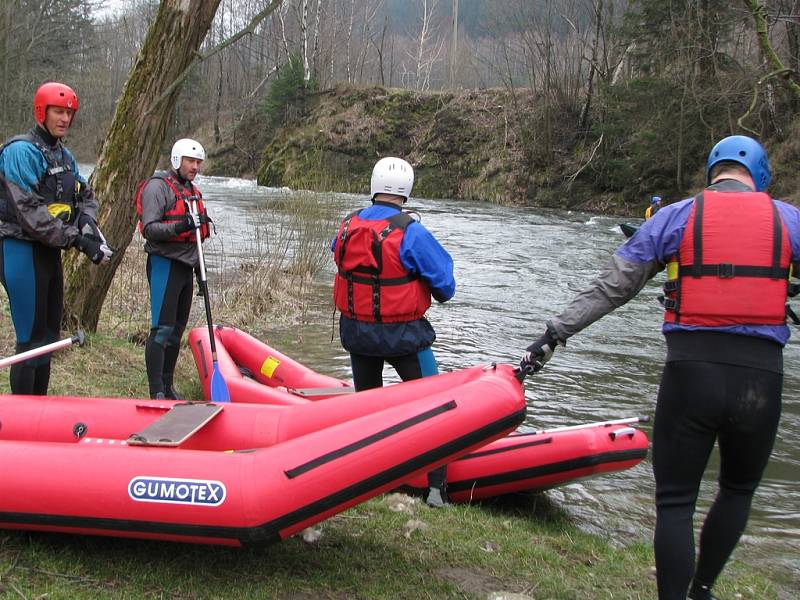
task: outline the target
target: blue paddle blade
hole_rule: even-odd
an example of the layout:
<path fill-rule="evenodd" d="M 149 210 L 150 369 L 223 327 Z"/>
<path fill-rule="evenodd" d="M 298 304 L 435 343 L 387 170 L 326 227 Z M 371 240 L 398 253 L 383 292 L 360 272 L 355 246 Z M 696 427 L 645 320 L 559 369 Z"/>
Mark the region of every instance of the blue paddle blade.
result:
<path fill-rule="evenodd" d="M 219 370 L 218 364 L 214 361 L 211 382 L 211 402 L 230 402 L 230 394 L 226 383 L 222 375 Z"/>

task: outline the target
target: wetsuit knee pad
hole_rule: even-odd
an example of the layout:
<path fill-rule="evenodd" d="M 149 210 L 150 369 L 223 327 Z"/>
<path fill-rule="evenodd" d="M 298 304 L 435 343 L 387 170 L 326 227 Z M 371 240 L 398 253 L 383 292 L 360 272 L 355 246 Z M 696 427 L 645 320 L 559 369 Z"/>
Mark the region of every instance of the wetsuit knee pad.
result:
<path fill-rule="evenodd" d="M 165 347 L 172 345 L 170 340 L 174 339 L 176 326 L 174 325 L 158 325 L 158 326 L 151 328 L 151 339 L 160 346 Z M 178 345 L 180 341 L 180 333 L 178 336 Z"/>
<path fill-rule="evenodd" d="M 166 347 L 180 347 L 182 335 L 183 335 L 184 327 L 176 325 L 172 327 L 168 338 L 166 342 Z"/>

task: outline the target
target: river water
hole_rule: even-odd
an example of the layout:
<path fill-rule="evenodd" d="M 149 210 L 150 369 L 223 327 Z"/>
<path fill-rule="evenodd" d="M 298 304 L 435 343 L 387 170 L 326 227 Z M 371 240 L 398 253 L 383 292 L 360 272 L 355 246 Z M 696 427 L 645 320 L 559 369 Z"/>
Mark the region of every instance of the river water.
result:
<path fill-rule="evenodd" d="M 439 336 L 433 348 L 442 371 L 492 362 L 517 363 L 523 349 L 543 331 L 545 320 L 560 310 L 602 267 L 623 239 L 616 218 L 529 208 L 510 208 L 483 203 L 413 198 L 408 208 L 420 212 L 423 223 L 453 255 L 458 289 L 453 300 L 443 305 L 434 304 L 428 315 Z M 528 426 L 541 428 L 653 414 L 665 349 L 660 330 L 662 312 L 656 298 L 665 275 L 660 274 L 632 301 L 571 339 L 566 348 L 560 348 L 542 372 L 527 379 Z M 783 415 L 774 454 L 756 498 L 747 531 L 734 556 L 781 571 L 800 583 L 800 375 L 800 332 L 786 347 Z M 247 260 L 252 236 L 274 229 L 299 228 L 286 209 L 298 199 L 312 197 L 329 210 L 324 235 L 329 240 L 342 214 L 367 204 L 365 197 L 337 194 L 313 194 L 259 187 L 247 180 L 201 176 L 198 181 L 216 221 L 219 237 L 209 243 L 209 278 L 212 289 L 215 273 Z M 584 528 L 619 541 L 651 539 L 654 520 L 652 475 L 649 457 L 634 469 L 569 485 L 547 493 Z M 308 307 L 301 318 L 287 324 L 262 324 L 257 335 L 288 344 L 276 347 L 318 371 L 350 379 L 349 360 L 332 333 L 332 260 L 326 258 L 323 268 L 309 289 Z M 714 454 L 699 499 L 698 521 L 704 516 L 715 494 L 718 459 Z M 390 368 L 384 374 L 388 383 L 399 381 Z M 301 227 L 293 243 L 304 233 Z"/>

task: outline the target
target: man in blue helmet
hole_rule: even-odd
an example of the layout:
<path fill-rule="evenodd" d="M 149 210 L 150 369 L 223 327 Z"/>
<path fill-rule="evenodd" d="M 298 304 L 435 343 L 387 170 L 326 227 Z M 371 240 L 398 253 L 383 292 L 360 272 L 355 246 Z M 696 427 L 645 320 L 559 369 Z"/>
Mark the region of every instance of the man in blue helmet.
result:
<path fill-rule="evenodd" d="M 756 140 L 738 135 L 725 138 L 715 145 L 707 159 L 707 188 L 691 198 L 664 207 L 615 252 L 605 270 L 558 315 L 547 322 L 545 333 L 527 348 L 520 366 L 537 370 L 551 357 L 556 346 L 635 296 L 654 275 L 667 266 L 668 280 L 665 285 L 663 332 L 667 343 L 667 355 L 658 395 L 653 433 L 653 466 L 656 488 L 656 524 L 654 541 L 659 599 L 713 599 L 710 591 L 745 528 L 753 496 L 768 461 L 776 435 L 781 408 L 782 376 L 782 350 L 790 335 L 785 320 L 790 265 L 800 260 L 800 210 L 765 194 L 771 175 L 766 152 Z M 721 455 L 718 493 L 703 525 L 698 558 L 695 563 L 693 516 L 702 476 L 716 441 Z"/>
<path fill-rule="evenodd" d="M 662 198 L 659 196 L 653 196 L 651 200 L 650 204 L 646 210 L 644 220 L 648 220 L 654 216 L 661 206 Z"/>

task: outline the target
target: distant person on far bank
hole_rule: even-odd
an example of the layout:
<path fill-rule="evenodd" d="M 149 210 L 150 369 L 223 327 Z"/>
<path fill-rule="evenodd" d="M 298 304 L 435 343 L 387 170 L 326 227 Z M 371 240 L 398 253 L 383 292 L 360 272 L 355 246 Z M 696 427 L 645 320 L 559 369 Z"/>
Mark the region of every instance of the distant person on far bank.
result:
<path fill-rule="evenodd" d="M 182 399 L 173 384 L 182 336 L 187 324 L 194 294 L 195 270 L 199 268 L 199 257 L 195 231 L 200 228 L 202 240 L 209 238 L 211 222 L 207 214 L 200 191 L 193 183 L 205 158 L 205 153 L 201 143 L 185 138 L 175 141 L 170 154 L 170 169 L 165 172 L 158 172 L 137 188 L 136 201 L 140 230 L 145 240 L 144 248 L 147 253 L 147 276 L 150 289 L 151 315 L 151 327 L 145 350 L 145 358 L 150 398 Z"/>
<path fill-rule="evenodd" d="M 648 220 L 654 216 L 658 211 L 661 207 L 662 202 L 662 198 L 659 196 L 652 196 L 650 204 L 646 210 L 645 215 L 645 220 Z"/>
<path fill-rule="evenodd" d="M 370 188 L 372 205 L 352 213 L 344 219 L 332 244 L 334 259 L 338 268 L 334 288 L 335 306 L 341 312 L 340 335 L 342 345 L 350 354 L 355 389 L 360 391 L 383 386 L 382 374 L 385 361 L 393 366 L 402 380 L 406 381 L 439 374 L 431 347 L 437 336 L 425 315 L 431 304 L 431 297 L 442 303 L 451 299 L 456 291 L 452 257 L 424 226 L 401 209 L 410 197 L 415 175 L 410 164 L 401 158 L 387 157 L 378 161 L 373 169 Z M 447 504 L 445 466 L 428 474 L 429 489 L 425 499 L 429 506 L 438 507 Z"/>
<path fill-rule="evenodd" d="M 520 366 L 540 370 L 557 346 L 635 296 L 654 275 L 666 267 L 663 334 L 668 348 L 657 400 L 653 434 L 653 468 L 655 479 L 656 523 L 654 541 L 659 599 L 665 600 L 712 600 L 711 590 L 745 529 L 754 495 L 771 454 L 780 417 L 783 374 L 783 350 L 790 333 L 786 323 L 786 305 L 791 265 L 800 260 L 800 209 L 773 199 L 765 192 L 772 176 L 766 152 L 755 139 L 737 135 L 724 138 L 711 149 L 706 168 L 708 187 L 691 198 L 664 207 L 613 255 L 605 270 L 558 315 L 548 320 L 545 332 L 527 348 Z M 696 561 L 693 516 L 702 478 L 716 441 L 720 451 L 720 466 L 717 495 L 703 523 Z"/>
<path fill-rule="evenodd" d="M 33 103 L 35 126 L 26 133 L 12 137 L 0 149 L 0 279 L 7 293 L 16 337 L 16 352 L 20 353 L 52 343 L 59 338 L 63 306 L 63 276 L 61 251 L 74 246 L 96 264 L 107 263 L 113 255 L 96 223 L 98 205 L 92 189 L 80 174 L 74 157 L 63 142 L 78 110 L 78 98 L 74 91 L 63 83 L 49 82 L 40 86 L 35 93 Z M 12 365 L 10 369 L 10 387 L 13 394 L 47 395 L 50 376 L 50 354 Z"/>

